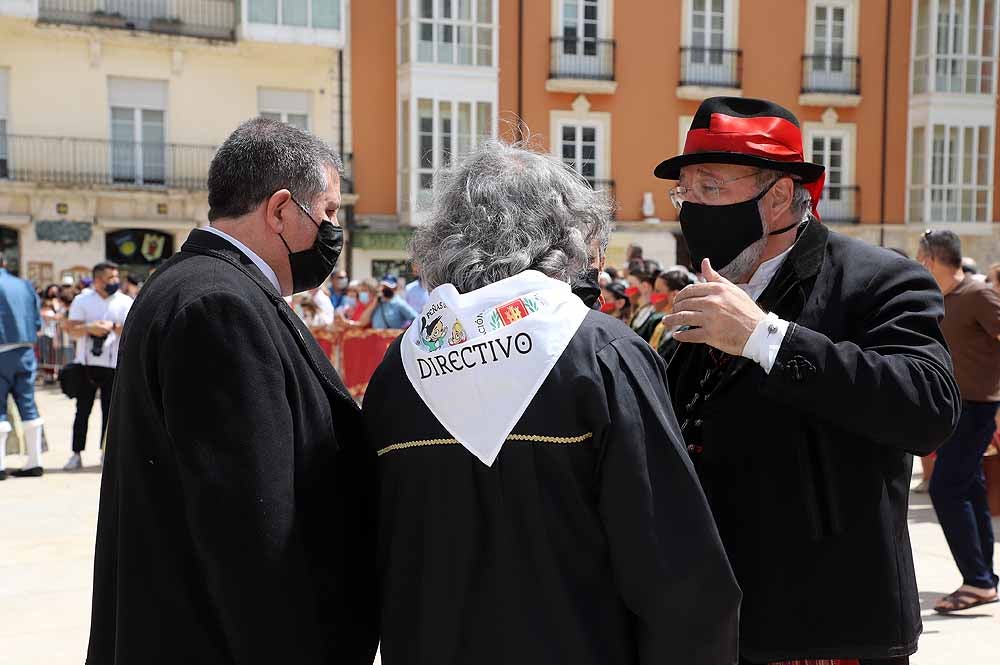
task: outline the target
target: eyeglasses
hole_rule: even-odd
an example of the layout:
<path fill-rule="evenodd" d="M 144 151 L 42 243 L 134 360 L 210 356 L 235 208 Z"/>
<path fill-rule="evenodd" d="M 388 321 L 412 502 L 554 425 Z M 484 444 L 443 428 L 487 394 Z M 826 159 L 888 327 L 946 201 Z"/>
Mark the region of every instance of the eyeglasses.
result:
<path fill-rule="evenodd" d="M 680 210 L 686 199 L 693 193 L 694 197 L 708 205 L 717 205 L 723 187 L 734 182 L 758 175 L 763 171 L 759 170 L 748 174 L 727 180 L 720 180 L 710 177 L 700 180 L 690 187 L 680 186 L 669 190 L 668 194 L 675 209 Z"/>

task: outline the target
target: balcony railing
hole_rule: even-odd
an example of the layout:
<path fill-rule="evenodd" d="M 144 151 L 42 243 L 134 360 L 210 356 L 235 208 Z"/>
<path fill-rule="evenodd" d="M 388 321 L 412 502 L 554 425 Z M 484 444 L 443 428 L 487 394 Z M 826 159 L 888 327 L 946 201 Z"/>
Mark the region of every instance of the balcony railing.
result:
<path fill-rule="evenodd" d="M 680 47 L 681 69 L 679 86 L 689 86 L 731 88 L 741 88 L 742 50 L 720 49 L 697 47 Z"/>
<path fill-rule="evenodd" d="M 81 185 L 199 189 L 206 190 L 208 169 L 216 150 L 213 146 L 146 143 L 71 138 L 6 135 L 5 149 L 0 155 L 0 179 L 61 185 Z"/>
<path fill-rule="evenodd" d="M 611 81 L 615 80 L 615 40 L 560 37 L 552 37 L 550 41 L 551 54 L 549 79 L 582 79 Z"/>
<path fill-rule="evenodd" d="M 803 55 L 802 60 L 802 68 L 803 76 L 801 93 L 811 93 L 844 94 L 860 95 L 860 58 L 856 57 L 816 55 Z"/>
<path fill-rule="evenodd" d="M 223 40 L 235 40 L 236 8 L 234 0 L 39 0 L 38 13 L 40 22 L 61 23 L 123 29 Z"/>
<path fill-rule="evenodd" d="M 819 212 L 823 222 L 842 223 L 858 223 L 860 219 L 858 204 L 860 197 L 860 190 L 859 186 L 825 186 L 818 208 Z"/>

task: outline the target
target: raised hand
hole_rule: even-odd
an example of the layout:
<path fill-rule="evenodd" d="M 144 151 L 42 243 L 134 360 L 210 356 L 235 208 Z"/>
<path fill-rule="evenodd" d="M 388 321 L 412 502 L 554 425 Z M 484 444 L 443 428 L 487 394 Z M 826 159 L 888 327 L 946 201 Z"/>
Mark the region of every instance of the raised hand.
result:
<path fill-rule="evenodd" d="M 748 339 L 765 314 L 747 293 L 716 272 L 707 258 L 702 261 L 702 273 L 708 282 L 689 286 L 681 290 L 674 301 L 673 312 L 662 319 L 666 326 L 690 326 L 692 329 L 675 332 L 674 338 L 680 342 L 706 344 L 731 355 L 740 356 Z"/>

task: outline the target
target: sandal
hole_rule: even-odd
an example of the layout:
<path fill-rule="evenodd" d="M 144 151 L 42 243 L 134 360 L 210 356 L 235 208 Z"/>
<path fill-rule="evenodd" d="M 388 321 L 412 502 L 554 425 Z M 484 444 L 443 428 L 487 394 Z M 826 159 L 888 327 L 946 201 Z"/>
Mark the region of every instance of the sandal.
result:
<path fill-rule="evenodd" d="M 938 613 L 945 614 L 966 610 L 983 605 L 998 602 L 1000 599 L 996 592 L 991 596 L 984 597 L 972 592 L 960 589 L 940 599 L 934 608 Z M 942 606 L 942 603 L 947 603 L 947 606 Z"/>

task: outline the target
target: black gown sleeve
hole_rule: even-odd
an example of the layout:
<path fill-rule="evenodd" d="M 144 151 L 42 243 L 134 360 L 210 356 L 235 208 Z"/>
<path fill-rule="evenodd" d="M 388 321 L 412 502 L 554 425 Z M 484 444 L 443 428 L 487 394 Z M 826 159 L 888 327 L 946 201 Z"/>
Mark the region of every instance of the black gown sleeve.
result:
<path fill-rule="evenodd" d="M 183 308 L 171 322 L 160 350 L 158 363 L 165 425 L 173 445 L 191 541 L 176 546 L 193 548 L 212 606 L 211 617 L 220 624 L 232 662 L 243 665 L 288 662 L 316 662 L 324 648 L 311 642 L 318 633 L 309 569 L 296 527 L 294 430 L 282 362 L 264 320 L 244 298 L 223 292 L 206 295 Z"/>
<path fill-rule="evenodd" d="M 635 335 L 613 341 L 599 353 L 610 419 L 602 441 L 603 449 L 599 477 L 599 508 L 609 542 L 615 579 L 624 603 L 635 616 L 635 632 L 639 646 L 639 662 L 644 664 L 729 665 L 737 661 L 740 592 L 703 493 L 683 443 L 666 388 L 664 364 L 648 344 Z"/>
<path fill-rule="evenodd" d="M 938 323 L 944 315 L 943 299 L 931 276 L 915 263 L 901 258 L 884 266 L 863 290 L 864 296 L 852 341 L 835 342 L 822 333 L 792 323 L 762 389 L 767 397 L 811 416 L 884 444 L 920 455 L 930 454 L 950 436 L 960 417 L 961 399 L 953 374 L 951 359 Z"/>

